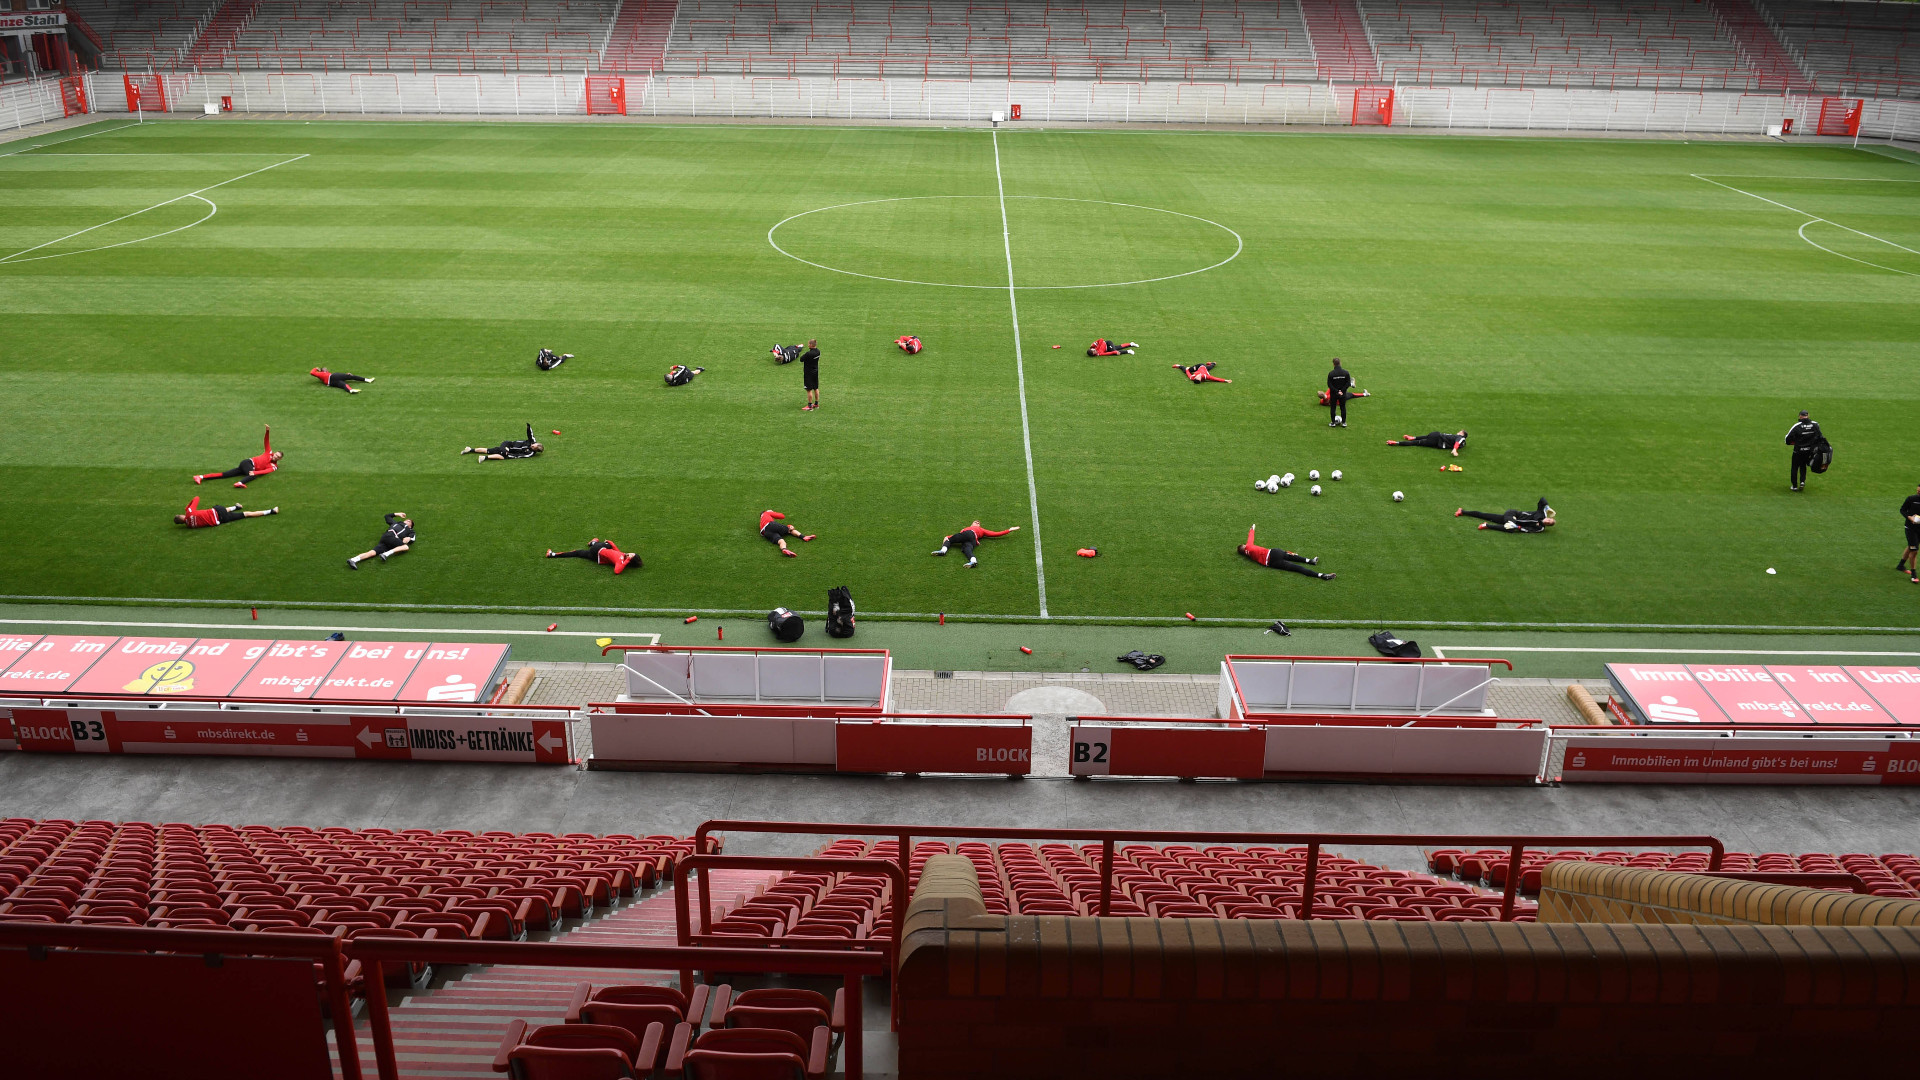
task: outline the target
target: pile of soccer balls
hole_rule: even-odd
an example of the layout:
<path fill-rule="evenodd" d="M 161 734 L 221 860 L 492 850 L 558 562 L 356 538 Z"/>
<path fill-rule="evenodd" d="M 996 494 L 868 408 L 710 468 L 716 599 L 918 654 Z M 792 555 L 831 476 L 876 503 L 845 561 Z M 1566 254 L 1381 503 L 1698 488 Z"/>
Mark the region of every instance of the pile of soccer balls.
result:
<path fill-rule="evenodd" d="M 1263 479 L 1256 479 L 1255 485 L 1256 490 L 1273 493 L 1293 485 L 1296 474 L 1289 472 L 1283 475 L 1275 474 Z M 1343 479 L 1342 470 L 1334 469 L 1327 476 L 1332 481 L 1339 481 Z M 1318 496 L 1323 493 L 1322 485 L 1315 483 L 1308 489 L 1311 495 Z M 1322 478 L 1318 469 L 1309 469 L 1308 479 L 1316 481 Z M 1406 496 L 1400 491 L 1392 492 L 1392 501 L 1403 502 Z"/>

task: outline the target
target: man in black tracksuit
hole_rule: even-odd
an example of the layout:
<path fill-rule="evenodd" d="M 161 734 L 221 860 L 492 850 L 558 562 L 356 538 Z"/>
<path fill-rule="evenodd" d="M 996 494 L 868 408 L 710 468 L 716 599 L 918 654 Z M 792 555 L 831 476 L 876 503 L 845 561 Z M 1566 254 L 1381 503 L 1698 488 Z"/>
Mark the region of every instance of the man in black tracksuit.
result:
<path fill-rule="evenodd" d="M 1819 425 L 1810 418 L 1808 411 L 1802 410 L 1796 423 L 1791 426 L 1783 441 L 1792 448 L 1790 468 L 1790 491 L 1802 491 L 1806 482 L 1809 466 L 1822 437 Z"/>
<path fill-rule="evenodd" d="M 812 411 L 819 408 L 819 364 L 821 353 L 817 346 L 817 341 L 809 339 L 806 351 L 801 354 L 799 359 L 803 367 L 803 386 L 806 392 L 807 402 L 801 411 Z"/>
<path fill-rule="evenodd" d="M 1915 494 L 1906 498 L 1900 510 L 1905 532 L 1906 548 L 1900 561 L 1896 565 L 1896 570 L 1906 570 L 1914 583 L 1920 584 L 1920 487 Z"/>
<path fill-rule="evenodd" d="M 1347 418 L 1346 405 L 1353 383 L 1353 378 L 1350 372 L 1343 368 L 1340 360 L 1336 357 L 1332 362 L 1333 366 L 1326 379 L 1330 420 L 1329 427 L 1345 427 Z"/>
<path fill-rule="evenodd" d="M 1544 497 L 1540 497 L 1535 511 L 1525 511 L 1511 508 L 1499 514 L 1456 508 L 1455 517 L 1475 517 L 1486 522 L 1477 527 L 1482 530 L 1494 529 L 1512 533 L 1539 533 L 1556 524 L 1555 512 Z"/>

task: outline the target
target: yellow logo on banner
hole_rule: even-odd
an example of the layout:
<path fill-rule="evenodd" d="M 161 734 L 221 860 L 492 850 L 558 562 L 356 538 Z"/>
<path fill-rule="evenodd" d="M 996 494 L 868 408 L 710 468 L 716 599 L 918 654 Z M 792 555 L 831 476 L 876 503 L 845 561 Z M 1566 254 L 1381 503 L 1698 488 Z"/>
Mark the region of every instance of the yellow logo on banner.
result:
<path fill-rule="evenodd" d="M 191 677 L 195 666 L 189 661 L 176 659 L 160 662 L 149 667 L 137 678 L 122 688 L 129 693 L 186 693 L 193 690 L 194 684 Z"/>

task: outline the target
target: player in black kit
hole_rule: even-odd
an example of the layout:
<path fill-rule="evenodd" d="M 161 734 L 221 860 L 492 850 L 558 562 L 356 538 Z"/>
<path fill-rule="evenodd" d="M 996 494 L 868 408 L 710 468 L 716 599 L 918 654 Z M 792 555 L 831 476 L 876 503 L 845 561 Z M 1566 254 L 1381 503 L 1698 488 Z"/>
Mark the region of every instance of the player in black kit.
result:
<path fill-rule="evenodd" d="M 507 440 L 500 444 L 492 447 L 479 447 L 469 446 L 462 449 L 461 454 L 472 453 L 478 455 L 477 460 L 499 460 L 531 458 L 544 450 L 543 445 L 535 440 L 530 422 L 526 427 L 526 438 L 522 440 Z"/>
<path fill-rule="evenodd" d="M 1901 507 L 1900 512 L 1905 532 L 1906 548 L 1895 570 L 1905 570 L 1915 584 L 1920 584 L 1920 487 L 1915 494 L 1907 497 Z"/>
<path fill-rule="evenodd" d="M 1401 440 L 1387 440 L 1387 446 L 1414 446 L 1436 448 L 1448 450 L 1456 457 L 1467 438 L 1467 433 L 1464 429 L 1452 434 L 1436 431 L 1420 436 L 1405 435 Z"/>
<path fill-rule="evenodd" d="M 377 555 L 384 564 L 392 555 L 409 550 L 416 540 L 416 536 L 412 521 L 404 512 L 387 513 L 384 518 L 388 527 L 377 542 L 376 547 L 353 557 L 347 561 L 350 568 L 358 570 L 360 561 Z"/>
<path fill-rule="evenodd" d="M 1822 437 L 1818 423 L 1812 420 L 1806 410 L 1802 410 L 1796 423 L 1790 427 L 1784 442 L 1792 448 L 1790 467 L 1790 491 L 1801 491 L 1805 487 L 1809 467 Z"/>
<path fill-rule="evenodd" d="M 1330 416 L 1329 427 L 1346 427 L 1346 403 L 1350 396 L 1353 384 L 1353 378 L 1350 372 L 1343 368 L 1341 362 L 1337 357 L 1332 360 L 1333 366 L 1326 379 L 1328 394 L 1327 402 Z"/>
<path fill-rule="evenodd" d="M 1493 529 L 1517 533 L 1539 533 L 1556 524 L 1555 512 L 1545 498 L 1541 497 L 1534 512 L 1511 509 L 1499 514 L 1457 508 L 1454 516 L 1479 518 L 1486 522 L 1477 527 L 1482 530 Z"/>

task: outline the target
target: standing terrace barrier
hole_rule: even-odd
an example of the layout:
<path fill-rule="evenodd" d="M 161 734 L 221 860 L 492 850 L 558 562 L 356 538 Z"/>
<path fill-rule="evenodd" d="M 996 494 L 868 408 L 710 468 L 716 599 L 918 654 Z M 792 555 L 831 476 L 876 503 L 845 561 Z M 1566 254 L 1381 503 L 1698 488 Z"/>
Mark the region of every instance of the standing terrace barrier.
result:
<path fill-rule="evenodd" d="M 1552 733 L 1539 721 L 1476 717 L 1350 716 L 1337 713 L 1242 717 L 1229 721 L 1159 717 L 1069 717 L 1069 773 L 1076 777 L 1150 777 L 1258 779 L 1345 779 L 1375 781 L 1533 784 L 1539 779 Z"/>
<path fill-rule="evenodd" d="M 1493 664 L 1513 670 L 1505 659 L 1449 658 L 1328 657 L 1230 654 L 1222 660 L 1218 717 L 1231 720 L 1252 716 L 1283 716 L 1287 714 L 1374 715 L 1422 718 L 1433 716 L 1491 716 L 1486 703 Z"/>

